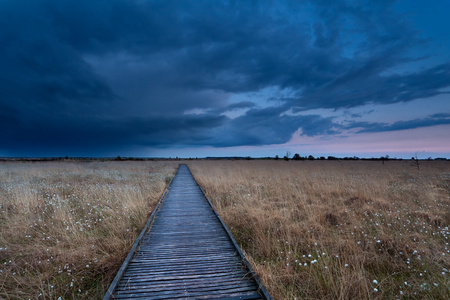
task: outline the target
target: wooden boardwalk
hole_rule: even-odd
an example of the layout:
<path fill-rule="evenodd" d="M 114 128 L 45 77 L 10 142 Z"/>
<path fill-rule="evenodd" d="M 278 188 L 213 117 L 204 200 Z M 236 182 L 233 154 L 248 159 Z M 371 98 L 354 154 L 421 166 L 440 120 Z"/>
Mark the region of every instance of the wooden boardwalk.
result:
<path fill-rule="evenodd" d="M 150 217 L 149 223 L 152 222 L 150 230 L 142 233 L 104 298 L 105 299 L 248 299 L 271 299 L 265 288 L 260 284 L 231 235 L 195 180 L 186 165 L 180 165 L 176 175 L 170 184 L 169 191 L 163 198 L 159 210 Z"/>

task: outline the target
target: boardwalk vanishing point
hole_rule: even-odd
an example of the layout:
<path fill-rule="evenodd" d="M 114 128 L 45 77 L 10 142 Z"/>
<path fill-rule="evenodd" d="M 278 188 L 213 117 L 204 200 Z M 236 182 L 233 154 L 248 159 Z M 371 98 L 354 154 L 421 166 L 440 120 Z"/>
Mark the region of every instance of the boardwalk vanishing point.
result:
<path fill-rule="evenodd" d="M 103 300 L 112 299 L 227 299 L 231 300 L 244 299 L 272 299 L 265 288 L 258 279 L 225 225 L 196 181 L 186 165 L 180 165 L 175 176 L 154 211 L 141 234 L 136 241 L 106 294 Z"/>

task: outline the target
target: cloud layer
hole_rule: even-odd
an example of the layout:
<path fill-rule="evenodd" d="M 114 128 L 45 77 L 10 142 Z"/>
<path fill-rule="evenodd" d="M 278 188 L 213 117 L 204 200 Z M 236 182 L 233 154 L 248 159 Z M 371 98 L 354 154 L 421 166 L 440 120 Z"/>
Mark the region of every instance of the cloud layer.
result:
<path fill-rule="evenodd" d="M 442 90 L 450 85 L 450 63 L 443 61 L 426 68 L 412 68 L 413 64 L 428 55 L 420 50 L 428 42 L 421 38 L 414 25 L 393 10 L 391 1 L 304 1 L 170 1 L 114 0 L 90 1 L 44 0 L 22 1 L 2 0 L 0 4 L 0 59 L 2 63 L 0 70 L 0 150 L 10 154 L 44 153 L 103 154 L 132 147 L 212 146 L 217 147 L 280 144 L 288 142 L 299 129 L 306 136 L 331 135 L 345 128 L 361 128 L 360 132 L 397 130 L 448 123 L 448 115 L 425 116 L 420 120 L 401 121 L 391 124 L 354 121 L 344 126 L 331 117 L 314 114 L 295 114 L 314 109 L 329 108 L 337 110 L 410 101 L 442 94 Z"/>

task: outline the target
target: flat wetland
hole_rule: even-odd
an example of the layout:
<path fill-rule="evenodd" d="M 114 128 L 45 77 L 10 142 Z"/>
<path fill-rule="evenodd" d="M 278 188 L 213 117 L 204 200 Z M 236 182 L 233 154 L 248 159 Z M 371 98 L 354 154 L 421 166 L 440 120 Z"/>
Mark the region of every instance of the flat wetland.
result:
<path fill-rule="evenodd" d="M 191 160 L 187 161 L 49 162 L 0 162 L 0 299 L 90 299 L 102 297 L 179 163 L 187 163 L 274 299 L 380 299 L 384 298 L 415 299 L 450 299 L 450 245 L 450 161 L 419 161 L 419 168 L 409 160 L 397 161 L 351 161 Z"/>
<path fill-rule="evenodd" d="M 82 299 L 101 299 L 140 232 L 175 170 L 177 164 L 172 162 L 131 162 L 127 161 L 113 162 L 77 162 L 9 162 L 0 164 L 0 299 Z"/>

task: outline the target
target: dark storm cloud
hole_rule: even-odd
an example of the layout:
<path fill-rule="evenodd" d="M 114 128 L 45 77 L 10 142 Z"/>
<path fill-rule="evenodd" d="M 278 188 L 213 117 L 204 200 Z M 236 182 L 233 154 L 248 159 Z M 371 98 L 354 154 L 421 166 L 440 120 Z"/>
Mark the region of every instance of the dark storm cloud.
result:
<path fill-rule="evenodd" d="M 0 86 L 2 93 L 1 101 L 12 102 L 19 99 L 28 104 L 37 104 L 41 105 L 47 102 L 51 104 L 65 100 L 84 101 L 92 99 L 106 99 L 112 96 L 110 90 L 95 74 L 90 66 L 84 62 L 79 53 L 69 44 L 57 35 L 57 28 L 53 28 L 51 21 L 47 19 L 44 13 L 45 1 L 1 1 L 0 12 L 2 29 L 0 33 L 0 55 L 2 62 L 2 67 L 0 71 Z"/>
<path fill-rule="evenodd" d="M 446 113 L 441 113 L 439 114 L 434 114 L 422 119 L 416 119 L 405 121 L 401 121 L 395 122 L 391 124 L 385 123 L 356 122 L 355 122 L 350 125 L 346 128 L 363 128 L 357 132 L 361 133 L 374 132 L 393 131 L 402 130 L 413 129 L 421 127 L 425 127 L 441 125 L 450 124 L 450 114 Z"/>
<path fill-rule="evenodd" d="M 364 70 L 353 70 L 340 78 L 319 90 L 313 92 L 305 97 L 310 102 L 317 108 L 337 108 L 344 107 L 349 108 L 358 106 L 364 104 L 386 104 L 411 101 L 420 98 L 425 98 L 445 93 L 439 90 L 450 85 L 450 64 L 444 64 L 412 74 L 383 76 Z"/>
<path fill-rule="evenodd" d="M 226 107 L 226 109 L 230 110 L 244 108 L 250 108 L 255 106 L 256 105 L 252 102 L 248 101 L 243 101 L 238 103 L 232 104 Z"/>
<path fill-rule="evenodd" d="M 225 126 L 216 129 L 211 137 L 212 144 L 216 146 L 262 145 L 275 144 L 283 143 L 289 140 L 296 131 L 301 127 L 303 134 L 313 136 L 321 134 L 332 134 L 334 125 L 331 118 L 324 118 L 317 115 L 295 116 L 290 116 L 282 113 L 286 110 L 282 107 L 269 107 L 264 109 L 251 109 L 244 115 L 229 121 Z"/>
<path fill-rule="evenodd" d="M 100 116 L 96 118 L 89 117 L 85 118 L 79 117 L 72 119 L 56 116 L 43 120 L 34 119 L 17 125 L 12 131 L 0 131 L 0 140 L 9 140 L 9 150 L 23 155 L 32 149 L 35 153 L 52 154 L 56 147 L 63 156 L 65 152 L 72 155 L 92 155 L 88 149 L 95 149 L 103 153 L 111 153 L 111 149 L 120 149 L 124 145 L 132 145 L 166 147 L 175 144 L 201 144 L 201 140 L 207 142 L 211 137 L 205 136 L 204 132 L 222 125 L 227 117 L 221 116 L 187 116 L 162 116 L 150 118 L 132 118 L 128 119 L 122 118 L 113 119 Z M 8 136 L 10 132 L 20 132 L 25 133 L 21 138 Z"/>
<path fill-rule="evenodd" d="M 89 149 L 102 153 L 107 149 L 124 145 L 168 146 L 173 145 L 205 145 L 218 146 L 261 145 L 287 142 L 299 128 L 306 135 L 332 134 L 337 126 L 332 119 L 315 116 L 291 116 L 283 113 L 289 110 L 298 111 L 316 108 L 349 108 L 367 104 L 404 102 L 439 94 L 441 89 L 450 85 L 450 64 L 446 63 L 426 69 L 401 73 L 389 72 L 393 67 L 417 60 L 413 52 L 423 44 L 414 28 L 391 9 L 391 1 L 376 2 L 330 1 L 182 1 L 98 0 L 94 1 L 36 0 L 24 1 L 0 0 L 0 92 L 0 150 L 16 153 L 21 149 L 60 149 L 64 151 Z M 233 103 L 228 100 L 231 95 L 254 92 L 274 87 L 291 91 L 291 96 L 272 96 L 268 98 L 281 102 L 280 106 L 264 108 L 258 98 Z M 233 119 L 221 114 L 243 109 L 248 111 Z M 185 115 L 186 110 L 202 109 L 207 113 L 196 115 Z"/>

